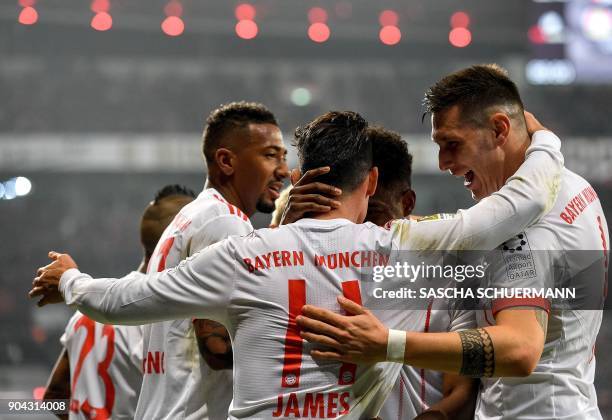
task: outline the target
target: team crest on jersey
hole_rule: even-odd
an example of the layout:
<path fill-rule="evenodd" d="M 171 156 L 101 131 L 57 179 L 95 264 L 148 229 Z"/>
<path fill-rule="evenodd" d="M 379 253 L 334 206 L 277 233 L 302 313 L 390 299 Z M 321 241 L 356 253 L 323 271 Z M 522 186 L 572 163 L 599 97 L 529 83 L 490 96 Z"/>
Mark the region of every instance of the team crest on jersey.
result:
<path fill-rule="evenodd" d="M 353 373 L 350 371 L 346 371 L 342 373 L 342 382 L 345 383 L 352 383 L 353 381 Z"/>
<path fill-rule="evenodd" d="M 528 238 L 525 232 L 524 231 L 502 244 L 501 249 L 508 279 L 512 281 L 517 280 L 536 277 L 536 270 L 532 252 L 530 248 Z"/>

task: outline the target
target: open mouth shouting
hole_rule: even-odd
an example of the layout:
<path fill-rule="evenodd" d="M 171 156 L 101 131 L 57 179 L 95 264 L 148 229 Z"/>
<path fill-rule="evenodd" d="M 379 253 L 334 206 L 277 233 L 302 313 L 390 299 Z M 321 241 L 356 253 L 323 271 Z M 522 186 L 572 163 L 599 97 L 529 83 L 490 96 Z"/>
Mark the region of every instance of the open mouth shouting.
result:
<path fill-rule="evenodd" d="M 464 186 L 469 189 L 472 189 L 470 188 L 473 184 L 474 178 L 474 173 L 471 169 L 464 174 Z"/>

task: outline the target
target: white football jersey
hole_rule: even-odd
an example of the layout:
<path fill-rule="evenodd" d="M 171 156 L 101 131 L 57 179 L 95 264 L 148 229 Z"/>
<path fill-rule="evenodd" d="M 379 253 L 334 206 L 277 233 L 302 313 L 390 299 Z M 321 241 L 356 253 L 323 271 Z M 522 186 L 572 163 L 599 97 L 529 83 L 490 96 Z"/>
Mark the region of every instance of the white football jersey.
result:
<path fill-rule="evenodd" d="M 335 296 L 342 294 L 367 306 L 370 296 L 362 294 L 367 287 L 361 280 L 362 269 L 387 264 L 390 250 L 479 249 L 490 250 L 539 219 L 555 197 L 562 165 L 559 140 L 551 134 L 537 135 L 528 150 L 526 160 L 502 189 L 471 208 L 460 212 L 453 219 L 418 222 L 406 220 L 393 222 L 389 231 L 371 224 L 356 224 L 344 219 L 322 220 L 306 219 L 275 229 L 260 229 L 245 238 L 233 237 L 209 247 L 180 263 L 176 268 L 152 275 L 138 282 L 122 283 L 115 279 L 95 279 L 72 268 L 65 272 L 60 280 L 60 291 L 68 304 L 99 320 L 116 323 L 140 323 L 193 316 L 210 318 L 224 324 L 231 334 L 234 356 L 234 397 L 230 410 L 230 418 L 267 419 L 281 417 L 327 418 L 340 417 L 358 419 L 376 416 L 396 381 L 401 365 L 394 362 L 362 366 L 313 360 L 310 356 L 312 345 L 301 340 L 295 318 L 306 303 L 339 311 Z M 409 329 L 410 319 L 400 314 L 404 303 L 398 299 L 398 306 L 387 322 L 391 328 Z"/>
<path fill-rule="evenodd" d="M 69 419 L 133 419 L 142 381 L 141 359 L 142 349 L 142 326 L 128 326 L 106 325 L 96 322 L 77 311 L 69 321 L 60 341 L 67 351 L 70 364 L 71 395 Z M 121 281 L 130 281 L 138 277 L 145 277 L 142 273 L 132 272 Z"/>
<path fill-rule="evenodd" d="M 560 192 L 552 210 L 538 222 L 498 248 L 498 260 L 501 264 L 491 281 L 493 286 L 522 288 L 561 287 L 561 278 L 571 277 L 576 285 L 594 285 L 599 288 L 599 299 L 605 294 L 608 260 L 609 233 L 604 213 L 596 193 L 586 180 L 569 170 L 563 170 Z M 552 309 L 549 313 L 547 335 L 541 359 L 532 374 L 523 378 L 482 379 L 476 414 L 477 419 L 515 419 L 519 418 L 542 419 L 560 418 L 567 419 L 601 419 L 594 386 L 595 364 L 594 348 L 602 317 L 602 310 L 593 310 L 599 302 L 588 302 L 589 309 Z M 478 325 L 482 327 L 495 324 L 494 313 L 513 306 L 538 306 L 547 309 L 547 300 L 532 298 L 529 302 L 524 299 L 506 299 L 493 301 L 489 309 L 477 312 Z"/>
<path fill-rule="evenodd" d="M 394 420 L 411 419 L 427 410 L 443 398 L 443 372 L 417 368 L 408 365 L 404 365 L 396 382 L 379 415 L 383 420 Z M 476 324 L 475 311 L 452 309 L 452 303 L 447 300 L 433 299 L 425 311 L 411 311 L 407 316 L 411 321 L 410 330 L 420 332 L 449 332 L 475 328 Z"/>
<path fill-rule="evenodd" d="M 195 419 L 226 420 L 232 396 L 232 369 L 213 371 L 201 357 L 194 331 L 192 317 L 183 319 L 144 325 L 144 344 L 143 363 L 144 377 L 136 415 L 137 419 Z M 174 267 L 182 260 L 203 248 L 233 235 L 246 235 L 253 230 L 250 220 L 241 210 L 227 202 L 216 189 L 208 188 L 201 192 L 197 199 L 183 207 L 173 221 L 164 232 L 149 262 L 148 272 L 153 273 Z"/>

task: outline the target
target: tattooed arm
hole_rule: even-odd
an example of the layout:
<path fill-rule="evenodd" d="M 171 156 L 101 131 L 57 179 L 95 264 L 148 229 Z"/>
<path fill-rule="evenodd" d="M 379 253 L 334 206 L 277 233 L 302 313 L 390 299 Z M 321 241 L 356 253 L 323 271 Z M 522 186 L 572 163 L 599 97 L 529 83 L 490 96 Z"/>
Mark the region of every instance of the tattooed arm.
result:
<path fill-rule="evenodd" d="M 496 325 L 458 332 L 436 333 L 407 332 L 403 362 L 417 367 L 476 377 L 499 376 L 528 376 L 535 368 L 541 356 L 545 338 L 545 329 L 546 311 L 532 307 L 527 308 L 507 308 L 495 314 Z M 356 363 L 372 363 L 388 360 L 387 353 L 389 330 L 368 309 L 340 296 L 338 300 L 342 309 L 355 316 L 344 316 L 327 310 L 306 305 L 297 320 L 302 330 L 301 336 L 308 341 L 326 346 L 326 350 L 314 350 L 310 353 L 318 359 L 335 360 Z"/>

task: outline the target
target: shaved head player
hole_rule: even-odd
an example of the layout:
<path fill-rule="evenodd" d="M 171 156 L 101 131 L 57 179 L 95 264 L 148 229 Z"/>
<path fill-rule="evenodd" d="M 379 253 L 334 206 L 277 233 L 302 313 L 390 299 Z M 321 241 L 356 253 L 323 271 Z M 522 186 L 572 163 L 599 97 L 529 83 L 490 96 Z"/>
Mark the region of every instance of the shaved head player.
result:
<path fill-rule="evenodd" d="M 375 193 L 378 171 L 372 164 L 371 142 L 367 134 L 367 123 L 357 114 L 350 112 L 330 112 L 319 117 L 295 132 L 302 173 L 325 165 L 332 168 L 323 181 L 342 189 L 341 207 L 326 214 L 273 229 L 261 229 L 244 238 L 232 237 L 206 249 L 172 269 L 152 275 L 138 282 L 122 283 L 116 279 L 93 279 L 79 271 L 69 255 L 50 253 L 55 262 L 39 270 L 30 296 L 43 296 L 41 303 L 66 302 L 100 321 L 134 323 L 193 316 L 213 318 L 226 326 L 231 335 L 234 352 L 234 397 L 229 414 L 229 418 L 332 417 L 366 418 L 375 416 L 395 381 L 401 365 L 392 363 L 358 366 L 348 363 L 318 363 L 310 355 L 311 347 L 302 340 L 296 318 L 305 302 L 337 309 L 336 297 L 339 293 L 354 301 L 361 301 L 360 275 L 362 268 L 386 264 L 385 254 L 392 249 L 419 249 L 423 246 L 446 249 L 462 249 L 469 243 L 480 249 L 492 249 L 500 242 L 537 220 L 547 208 L 549 197 L 555 197 L 556 189 L 546 181 L 559 175 L 562 165 L 559 140 L 550 133 L 537 134 L 527 151 L 525 163 L 500 191 L 450 220 L 422 222 L 396 221 L 389 231 L 369 223 L 361 224 L 367 212 L 368 199 Z M 395 350 L 389 359 L 398 357 Z"/>

